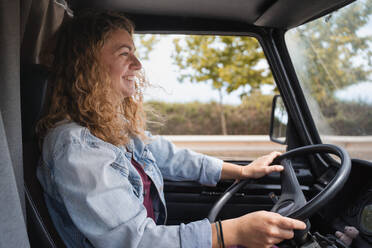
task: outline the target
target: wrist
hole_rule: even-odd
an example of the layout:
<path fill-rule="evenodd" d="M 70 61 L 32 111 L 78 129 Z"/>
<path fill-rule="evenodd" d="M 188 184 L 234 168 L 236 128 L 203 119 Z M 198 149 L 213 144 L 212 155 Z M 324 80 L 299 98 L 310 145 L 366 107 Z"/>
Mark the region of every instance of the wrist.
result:
<path fill-rule="evenodd" d="M 251 173 L 250 166 L 248 165 L 244 165 L 246 166 L 240 166 L 241 168 L 241 178 L 244 179 L 251 178 Z"/>
<path fill-rule="evenodd" d="M 228 219 L 221 222 L 223 231 L 225 247 L 231 246 L 234 245 L 238 245 L 241 243 L 239 239 L 240 235 L 240 227 L 238 218 L 234 218 L 236 219 Z"/>
<path fill-rule="evenodd" d="M 244 175 L 244 171 L 243 170 L 244 166 L 242 166 L 226 162 L 224 162 L 222 168 L 221 175 L 220 179 L 240 179 L 247 178 L 242 175 Z"/>
<path fill-rule="evenodd" d="M 244 179 L 245 177 L 244 166 L 240 166 L 239 168 L 240 170 L 239 177 L 236 179 Z"/>

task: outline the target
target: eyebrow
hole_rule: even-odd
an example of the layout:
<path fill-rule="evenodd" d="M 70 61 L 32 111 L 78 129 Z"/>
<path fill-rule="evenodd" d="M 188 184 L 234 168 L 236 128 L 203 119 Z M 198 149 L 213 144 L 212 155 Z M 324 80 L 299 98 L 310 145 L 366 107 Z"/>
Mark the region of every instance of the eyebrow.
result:
<path fill-rule="evenodd" d="M 123 48 L 128 48 L 131 52 L 132 50 L 136 51 L 136 50 L 135 46 L 134 49 L 132 46 L 124 44 L 116 46 L 115 51 L 117 51 Z"/>

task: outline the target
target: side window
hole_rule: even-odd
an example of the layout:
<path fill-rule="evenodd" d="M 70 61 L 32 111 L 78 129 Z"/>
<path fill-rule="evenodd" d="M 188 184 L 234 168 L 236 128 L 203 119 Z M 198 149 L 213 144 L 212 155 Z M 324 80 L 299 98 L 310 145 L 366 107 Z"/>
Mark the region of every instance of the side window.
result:
<path fill-rule="evenodd" d="M 372 63 L 372 0 L 360 0 L 328 15 L 288 31 L 285 36 L 287 47 L 310 110 L 323 143 L 330 143 L 345 147 L 350 153 L 351 157 L 372 161 Z"/>
<path fill-rule="evenodd" d="M 177 145 L 229 160 L 252 160 L 273 150 L 284 151 L 285 146 L 271 142 L 268 135 L 270 122 L 271 106 L 276 89 L 272 75 L 261 47 L 257 40 L 251 37 L 196 35 L 136 35 L 135 40 L 140 58 L 150 85 L 144 93 L 145 106 L 147 110 L 148 128 L 153 134 L 165 135 Z"/>

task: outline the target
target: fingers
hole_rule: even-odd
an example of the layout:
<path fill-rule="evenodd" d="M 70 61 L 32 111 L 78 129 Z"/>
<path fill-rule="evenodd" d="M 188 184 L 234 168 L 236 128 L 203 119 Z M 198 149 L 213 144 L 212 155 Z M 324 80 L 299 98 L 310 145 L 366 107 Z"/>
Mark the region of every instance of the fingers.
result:
<path fill-rule="evenodd" d="M 273 161 L 276 157 L 277 157 L 281 155 L 283 153 L 276 151 L 274 151 L 270 153 L 269 155 L 270 159 L 271 157 Z"/>
<path fill-rule="evenodd" d="M 246 215 L 239 218 L 242 222 L 239 223 L 239 226 L 246 226 L 242 229 L 241 235 L 242 233 L 241 241 L 245 246 L 250 247 L 271 247 L 272 245 L 280 243 L 283 239 L 292 239 L 294 236 L 294 229 L 305 229 L 306 227 L 305 223 L 301 221 L 286 217 L 281 216 L 280 214 L 266 211 L 258 211 Z M 246 237 L 251 237 L 247 240 Z"/>
<path fill-rule="evenodd" d="M 270 165 L 274 160 L 274 159 L 282 154 L 283 153 L 276 151 L 274 151 L 269 154 L 267 156 L 268 161 L 267 161 Z"/>
<path fill-rule="evenodd" d="M 283 170 L 283 166 L 279 165 L 270 165 L 277 156 L 281 155 L 281 153 L 277 151 L 274 151 L 269 154 L 258 158 L 249 165 L 252 165 L 246 168 L 242 169 L 243 171 L 242 175 L 247 175 L 242 178 L 246 177 L 253 178 L 259 178 L 273 172 L 279 172 Z"/>
<path fill-rule="evenodd" d="M 279 240 L 285 239 L 289 239 L 293 238 L 294 235 L 293 230 L 283 229 L 277 226 L 273 225 L 274 226 L 267 227 L 266 232 L 267 242 L 274 242 L 271 240 L 276 239 L 281 239 Z"/>
<path fill-rule="evenodd" d="M 287 229 L 294 230 L 292 229 L 302 230 L 306 229 L 306 224 L 304 222 L 294 219 L 286 217 L 282 217 L 279 222 L 278 224 L 281 228 L 286 229 Z"/>
<path fill-rule="evenodd" d="M 294 233 L 293 230 L 281 229 L 280 228 L 280 232 L 278 236 L 278 240 L 279 238 L 282 239 L 292 239 L 294 237 Z"/>
<path fill-rule="evenodd" d="M 279 243 L 283 241 L 283 239 L 281 238 L 272 238 L 269 243 L 272 245 L 278 244 Z"/>
<path fill-rule="evenodd" d="M 260 245 L 261 246 L 257 246 L 257 247 L 262 248 L 262 247 L 267 248 L 273 248 L 273 245 L 277 244 L 283 241 L 283 239 L 277 238 L 271 238 L 267 239 L 265 243 Z"/>
<path fill-rule="evenodd" d="M 284 170 L 284 167 L 281 165 L 272 165 L 268 167 L 268 169 L 267 173 L 278 172 L 280 172 Z M 274 159 L 282 154 L 283 153 L 276 151 L 274 151 L 269 154 L 270 162 L 271 163 L 272 163 Z"/>
<path fill-rule="evenodd" d="M 304 229 L 306 228 L 306 224 L 304 222 L 290 218 L 285 217 L 278 215 L 272 219 L 271 220 L 269 224 L 267 235 L 267 242 L 274 242 L 271 244 L 276 244 L 280 242 L 284 239 L 292 239 L 294 236 L 294 229 Z"/>
<path fill-rule="evenodd" d="M 271 165 L 273 166 L 268 166 L 266 169 L 266 173 L 268 174 L 274 172 L 279 172 L 284 170 L 284 167 L 280 165 Z"/>

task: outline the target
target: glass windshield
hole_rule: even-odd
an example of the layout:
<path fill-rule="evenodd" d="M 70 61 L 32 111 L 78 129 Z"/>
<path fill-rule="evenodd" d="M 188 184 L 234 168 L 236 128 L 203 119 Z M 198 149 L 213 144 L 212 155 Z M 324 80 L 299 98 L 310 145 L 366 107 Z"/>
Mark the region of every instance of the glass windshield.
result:
<path fill-rule="evenodd" d="M 347 147 L 352 156 L 372 161 L 371 149 L 372 141 L 372 0 L 361 0 L 319 19 L 288 31 L 285 36 L 286 41 L 292 61 L 315 123 L 324 143 L 336 143 Z M 353 155 L 353 149 L 349 147 L 350 144 L 363 149 L 358 149 Z"/>

